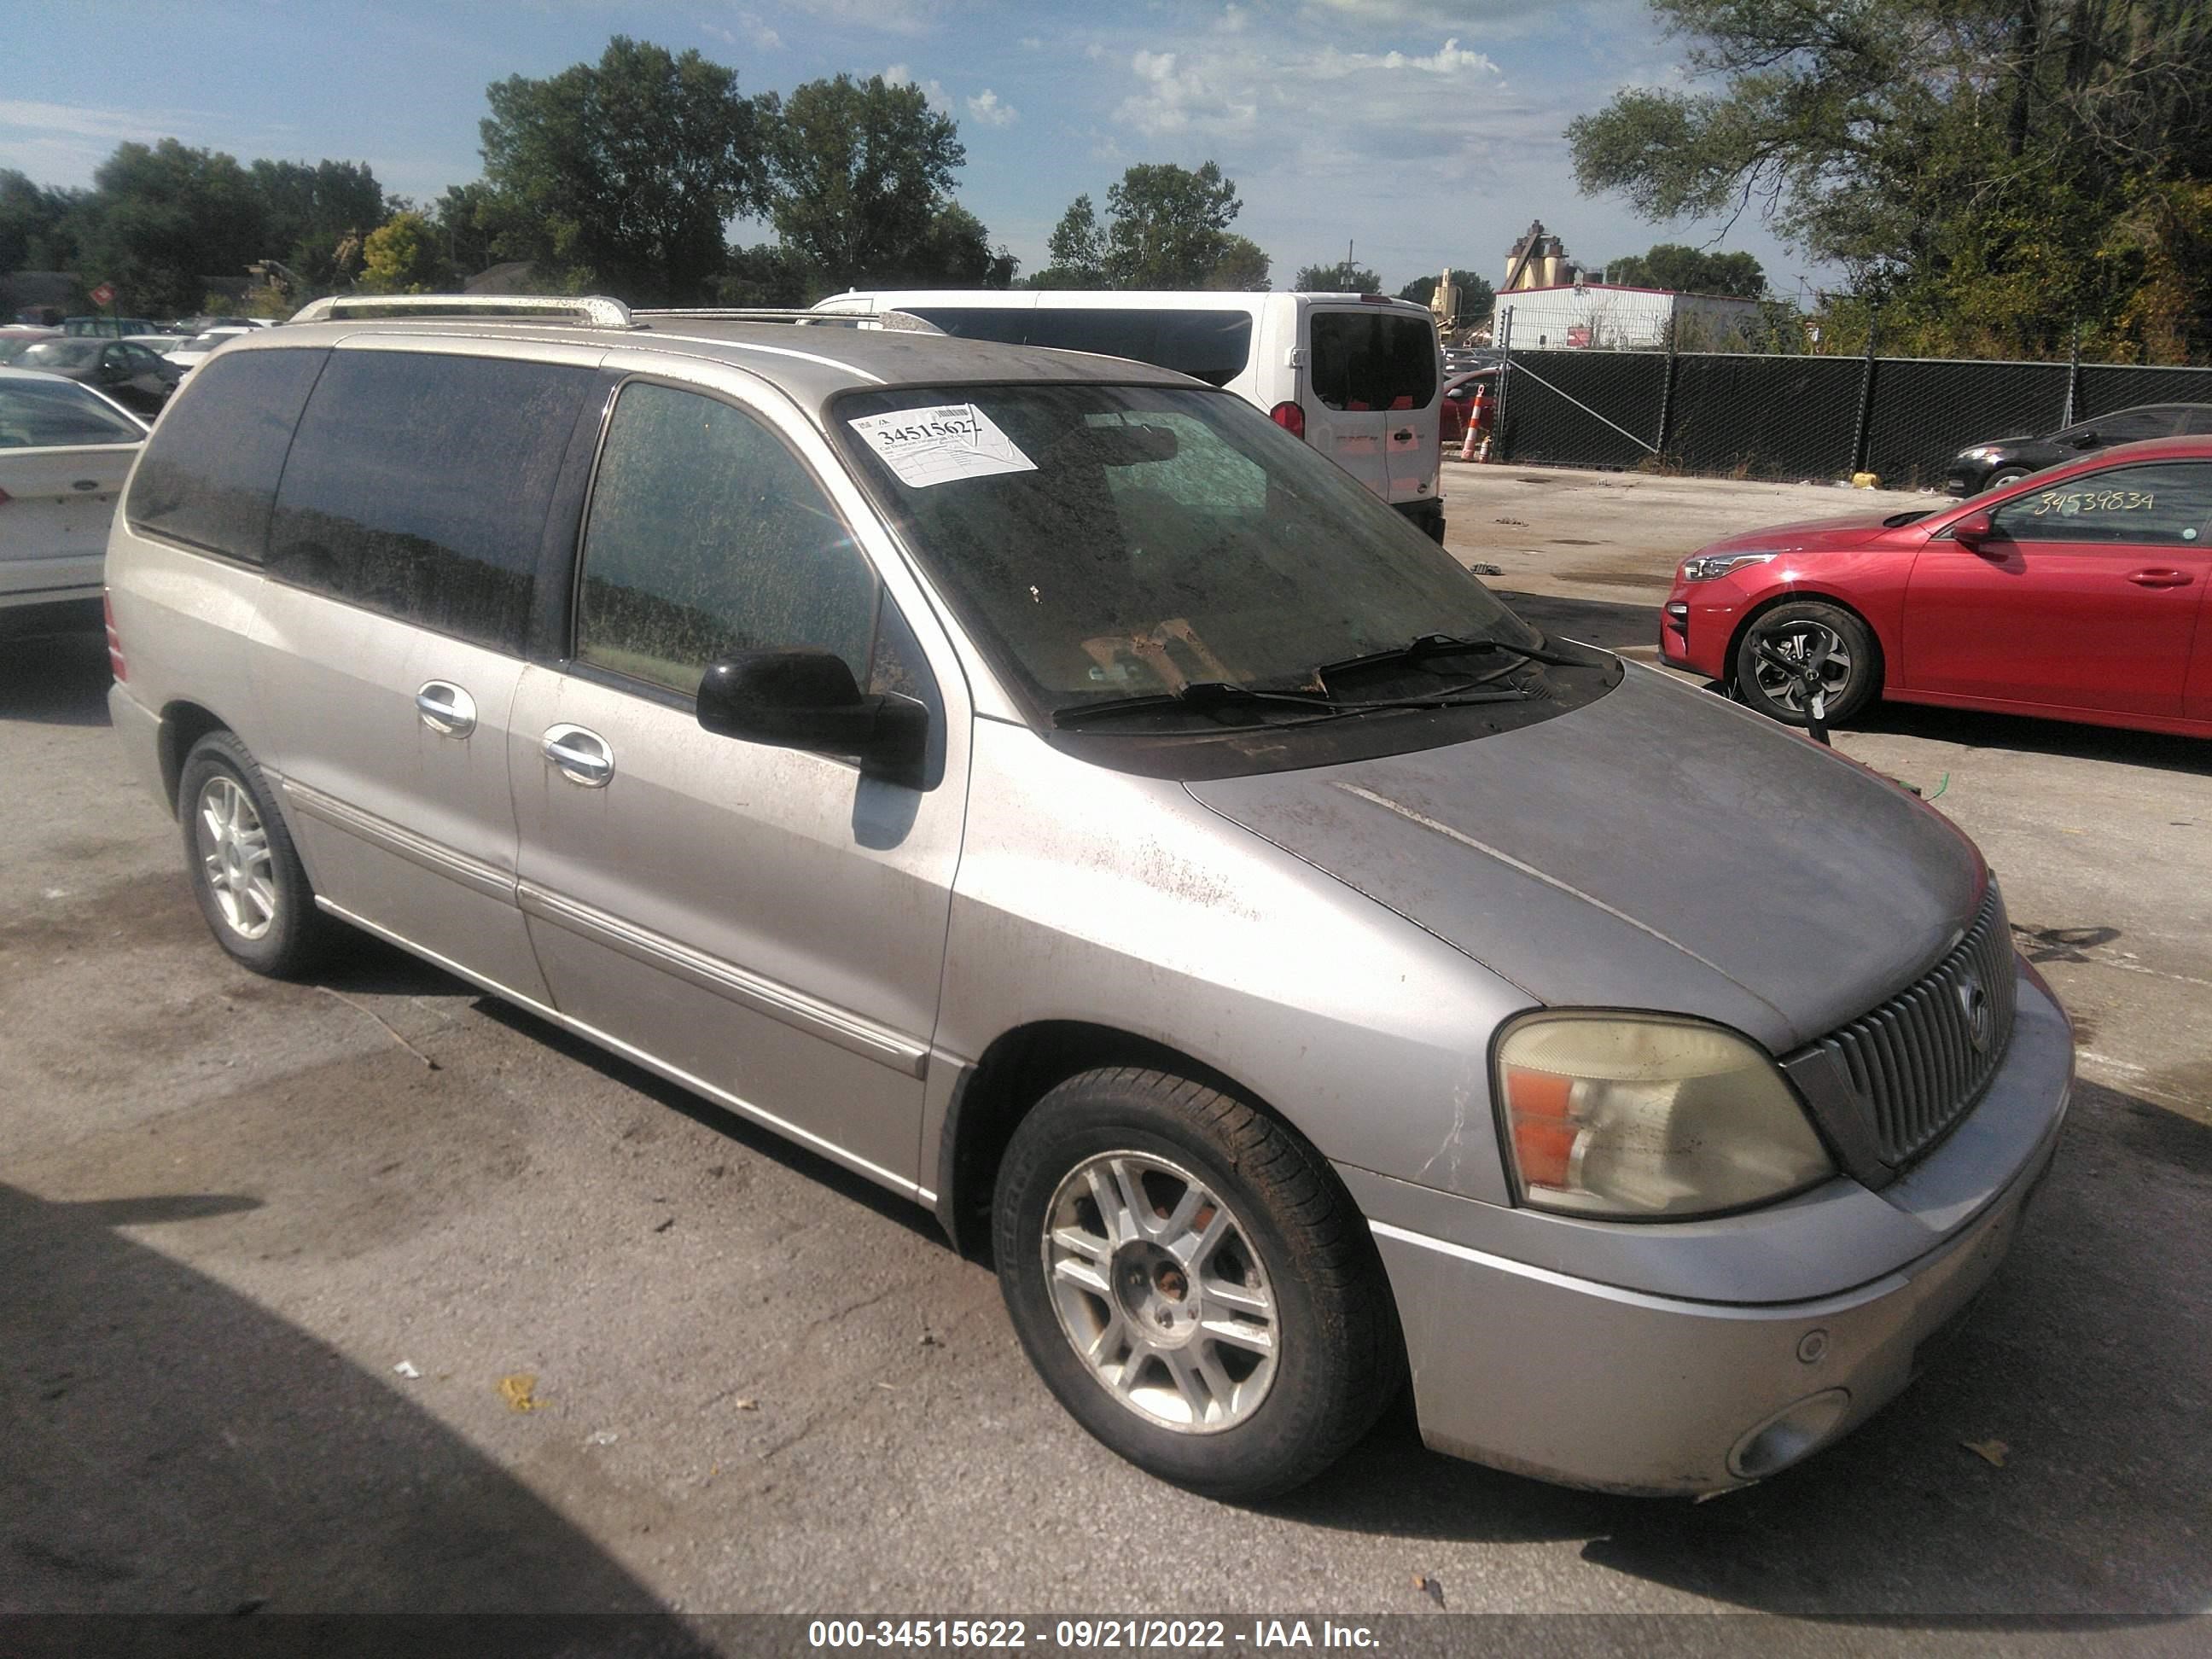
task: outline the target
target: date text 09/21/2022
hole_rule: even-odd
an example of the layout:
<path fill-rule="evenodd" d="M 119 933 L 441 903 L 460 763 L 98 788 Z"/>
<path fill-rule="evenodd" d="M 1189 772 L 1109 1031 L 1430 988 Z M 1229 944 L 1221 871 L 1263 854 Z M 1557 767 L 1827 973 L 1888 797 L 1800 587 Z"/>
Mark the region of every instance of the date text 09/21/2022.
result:
<path fill-rule="evenodd" d="M 808 1645 L 814 1650 L 864 1649 L 1036 1650 L 1048 1652 L 1207 1650 L 1287 1651 L 1303 1649 L 1367 1650 L 1377 1644 L 1375 1632 L 1367 1626 L 1293 1618 L 1229 1621 L 1213 1619 L 1085 1618 L 1031 1621 L 1019 1619 L 817 1620 L 808 1625 Z"/>

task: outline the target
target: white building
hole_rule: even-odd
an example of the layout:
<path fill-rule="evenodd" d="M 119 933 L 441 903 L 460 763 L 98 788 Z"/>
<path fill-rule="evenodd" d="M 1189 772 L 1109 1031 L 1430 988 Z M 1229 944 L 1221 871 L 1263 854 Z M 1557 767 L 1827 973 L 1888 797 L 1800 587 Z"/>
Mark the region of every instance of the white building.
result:
<path fill-rule="evenodd" d="M 1577 282 L 1569 285 L 1520 288 L 1498 294 L 1492 326 L 1492 343 L 1521 349 L 1561 347 L 1645 350 L 1666 349 L 1671 328 L 1679 349 L 1714 351 L 1741 349 L 1755 338 L 1761 319 L 1757 301 L 1600 283 Z"/>

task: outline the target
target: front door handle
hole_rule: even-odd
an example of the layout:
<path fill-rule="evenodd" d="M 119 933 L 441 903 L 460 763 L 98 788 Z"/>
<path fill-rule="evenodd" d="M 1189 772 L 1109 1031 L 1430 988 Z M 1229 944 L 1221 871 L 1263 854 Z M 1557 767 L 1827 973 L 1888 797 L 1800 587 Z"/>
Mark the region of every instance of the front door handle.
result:
<path fill-rule="evenodd" d="M 2138 586 L 2151 588 L 2174 588 L 2190 585 L 2194 578 L 2187 573 L 2172 568 L 2149 568 L 2130 572 L 2126 579 Z"/>
<path fill-rule="evenodd" d="M 415 704 L 422 725 L 441 736 L 465 738 L 476 728 L 478 713 L 471 697 L 465 690 L 450 683 L 432 680 L 422 684 L 416 693 Z"/>
<path fill-rule="evenodd" d="M 542 749 L 546 760 L 567 780 L 585 787 L 603 787 L 613 778 L 615 768 L 611 748 L 599 734 L 580 726 L 562 723 L 545 731 Z"/>
<path fill-rule="evenodd" d="M 71 489 L 80 492 L 94 492 L 101 488 L 98 480 L 79 480 L 72 482 Z"/>

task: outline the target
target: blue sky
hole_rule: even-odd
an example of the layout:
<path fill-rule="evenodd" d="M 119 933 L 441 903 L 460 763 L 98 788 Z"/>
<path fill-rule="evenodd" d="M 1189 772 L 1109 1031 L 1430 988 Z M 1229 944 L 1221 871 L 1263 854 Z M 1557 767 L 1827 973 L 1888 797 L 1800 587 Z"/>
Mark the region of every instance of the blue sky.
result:
<path fill-rule="evenodd" d="M 1059 215 L 1083 191 L 1103 207 L 1106 188 L 1136 161 L 1219 161 L 1245 204 L 1236 227 L 1270 253 L 1279 288 L 1303 264 L 1341 258 L 1346 242 L 1394 288 L 1449 263 L 1499 277 L 1510 243 L 1538 216 L 1587 264 L 1669 240 L 1753 252 L 1786 294 L 1812 269 L 1747 217 L 1735 226 L 1647 226 L 1617 200 L 1583 198 L 1574 185 L 1562 129 L 1626 85 L 1680 84 L 1681 49 L 1656 28 L 1642 0 L 1128 0 L 1109 5 L 992 3 L 992 0 L 472 0 L 142 5 L 15 0 L 0 70 L 0 163 L 47 184 L 82 185 L 117 142 L 170 136 L 240 157 L 367 160 L 388 191 L 423 199 L 477 175 L 485 85 L 510 75 L 544 76 L 597 54 L 616 32 L 701 52 L 738 70 L 744 91 L 781 90 L 841 70 L 911 79 L 957 122 L 969 154 L 957 195 L 1033 270 Z"/>

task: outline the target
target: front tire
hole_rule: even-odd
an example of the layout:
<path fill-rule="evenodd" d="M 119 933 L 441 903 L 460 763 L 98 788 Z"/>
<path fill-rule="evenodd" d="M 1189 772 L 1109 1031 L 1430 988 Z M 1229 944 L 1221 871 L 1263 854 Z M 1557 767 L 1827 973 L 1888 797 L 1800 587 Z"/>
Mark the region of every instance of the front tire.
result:
<path fill-rule="evenodd" d="M 1811 704 L 1802 684 L 1772 659 L 1778 655 L 1786 664 L 1819 663 L 1825 696 L 1825 723 L 1847 723 L 1873 701 L 1879 690 L 1881 670 L 1878 647 L 1869 626 L 1851 611 L 1824 601 L 1788 601 L 1759 615 L 1746 630 L 1735 652 L 1735 682 L 1738 696 L 1747 706 L 1778 721 L 1800 726 L 1810 723 Z"/>
<path fill-rule="evenodd" d="M 275 977 L 296 976 L 320 958 L 335 927 L 315 906 L 310 884 L 257 763 L 234 734 L 220 730 L 200 738 L 189 751 L 180 773 L 179 802 L 185 856 L 195 898 L 216 941 L 234 959 L 254 972 Z"/>
<path fill-rule="evenodd" d="M 2021 467 L 2000 468 L 1991 473 L 1985 480 L 1978 494 L 1985 494 L 2006 488 L 2030 476 L 2030 469 Z"/>
<path fill-rule="evenodd" d="M 1052 1089 L 1018 1127 L 1000 1170 L 994 1211 L 994 1244 L 1002 1292 L 1029 1358 L 1062 1404 L 1094 1437 L 1142 1469 L 1209 1496 L 1249 1501 L 1279 1494 L 1314 1477 L 1365 1434 L 1395 1395 L 1403 1364 L 1394 1305 L 1364 1225 L 1322 1157 L 1286 1127 L 1223 1091 L 1158 1071 L 1124 1068 L 1084 1073 Z"/>

